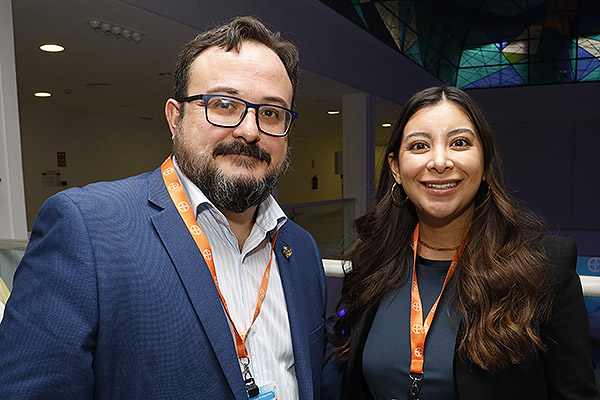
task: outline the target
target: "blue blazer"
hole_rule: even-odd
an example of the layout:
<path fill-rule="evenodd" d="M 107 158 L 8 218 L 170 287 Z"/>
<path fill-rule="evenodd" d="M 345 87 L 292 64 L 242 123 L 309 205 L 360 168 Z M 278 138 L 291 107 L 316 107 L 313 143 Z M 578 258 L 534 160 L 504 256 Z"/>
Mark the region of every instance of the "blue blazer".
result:
<path fill-rule="evenodd" d="M 64 191 L 48 199 L 38 213 L 28 247 L 15 275 L 13 288 L 0 329 L 0 399 L 247 399 L 230 329 L 210 273 L 165 188 L 159 170 L 116 182 L 99 183 Z M 324 317 L 326 306 L 326 283 L 320 253 L 312 237 L 289 219 L 280 230 L 274 250 L 284 290 L 292 337 L 295 365 L 301 400 L 319 399 L 321 367 L 324 350 Z M 293 250 L 288 259 L 282 252 L 284 244 Z"/>

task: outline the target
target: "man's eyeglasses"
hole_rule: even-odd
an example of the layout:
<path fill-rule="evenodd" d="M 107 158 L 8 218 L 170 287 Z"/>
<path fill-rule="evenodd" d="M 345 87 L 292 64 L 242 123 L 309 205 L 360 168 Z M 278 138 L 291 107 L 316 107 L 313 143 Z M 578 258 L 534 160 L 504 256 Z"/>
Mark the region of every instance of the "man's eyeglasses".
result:
<path fill-rule="evenodd" d="M 224 95 L 218 95 L 200 94 L 187 97 L 182 99 L 178 99 L 179 102 L 190 102 L 200 100 L 204 102 L 206 119 L 210 124 L 220 127 L 232 128 L 239 126 L 242 121 L 246 116 L 248 108 L 253 108 L 256 112 L 256 123 L 259 130 L 264 133 L 272 136 L 281 137 L 286 136 L 294 119 L 298 117 L 297 113 L 284 107 L 270 104 L 255 104 L 236 97 Z"/>

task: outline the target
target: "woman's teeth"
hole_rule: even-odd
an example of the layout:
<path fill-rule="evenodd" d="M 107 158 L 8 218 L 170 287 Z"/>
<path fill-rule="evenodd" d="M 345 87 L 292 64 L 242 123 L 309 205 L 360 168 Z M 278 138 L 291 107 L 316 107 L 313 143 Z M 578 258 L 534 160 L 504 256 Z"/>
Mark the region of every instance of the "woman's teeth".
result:
<path fill-rule="evenodd" d="M 454 182 L 452 183 L 438 184 L 428 183 L 425 185 L 429 188 L 438 189 L 448 189 L 456 186 L 458 182 Z"/>

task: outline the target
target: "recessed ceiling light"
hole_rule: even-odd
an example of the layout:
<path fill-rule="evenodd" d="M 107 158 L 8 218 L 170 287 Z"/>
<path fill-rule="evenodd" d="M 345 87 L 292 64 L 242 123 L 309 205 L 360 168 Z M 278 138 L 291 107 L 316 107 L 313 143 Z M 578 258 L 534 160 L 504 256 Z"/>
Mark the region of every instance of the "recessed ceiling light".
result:
<path fill-rule="evenodd" d="M 40 49 L 43 51 L 48 52 L 60 52 L 64 51 L 64 47 L 56 44 L 45 44 L 41 46 L 40 45 Z"/>
<path fill-rule="evenodd" d="M 330 115 L 337 115 L 341 112 L 338 110 L 329 110 L 326 112 Z"/>
<path fill-rule="evenodd" d="M 51 93 L 47 92 L 37 92 L 33 94 L 35 95 L 33 96 L 43 98 L 47 97 L 50 97 L 51 95 Z"/>
<path fill-rule="evenodd" d="M 383 123 L 381 126 L 385 128 L 388 128 L 392 126 L 392 124 L 390 123 Z"/>

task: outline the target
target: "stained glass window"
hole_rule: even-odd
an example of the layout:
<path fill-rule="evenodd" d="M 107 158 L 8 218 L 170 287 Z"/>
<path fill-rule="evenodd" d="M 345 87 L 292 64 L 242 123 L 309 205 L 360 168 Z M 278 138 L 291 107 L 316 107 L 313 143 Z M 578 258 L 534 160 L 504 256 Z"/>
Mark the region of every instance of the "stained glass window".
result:
<path fill-rule="evenodd" d="M 463 88 L 473 88 L 549 84 L 600 80 L 600 1 L 594 0 L 408 0 L 320 0 L 433 74 L 446 83 Z"/>

